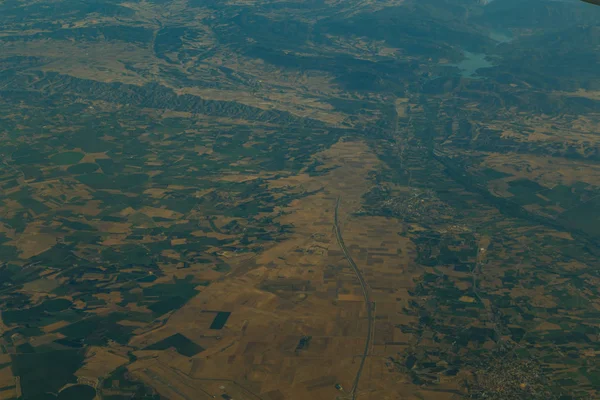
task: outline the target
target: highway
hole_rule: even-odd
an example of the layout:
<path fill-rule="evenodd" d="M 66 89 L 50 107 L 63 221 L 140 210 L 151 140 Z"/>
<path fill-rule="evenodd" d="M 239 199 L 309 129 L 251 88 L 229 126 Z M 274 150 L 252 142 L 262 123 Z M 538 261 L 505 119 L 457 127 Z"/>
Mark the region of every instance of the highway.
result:
<path fill-rule="evenodd" d="M 352 268 L 356 276 L 360 283 L 366 307 L 368 320 L 368 330 L 363 353 L 350 393 L 352 400 L 356 400 L 356 393 L 364 365 L 368 356 L 369 350 L 370 348 L 374 322 L 372 306 L 368 289 L 368 286 L 360 270 L 354 261 L 344 242 L 339 225 L 338 214 L 341 197 L 338 197 L 335 208 L 334 217 L 334 228 L 337 241 L 344 254 L 345 257 Z"/>

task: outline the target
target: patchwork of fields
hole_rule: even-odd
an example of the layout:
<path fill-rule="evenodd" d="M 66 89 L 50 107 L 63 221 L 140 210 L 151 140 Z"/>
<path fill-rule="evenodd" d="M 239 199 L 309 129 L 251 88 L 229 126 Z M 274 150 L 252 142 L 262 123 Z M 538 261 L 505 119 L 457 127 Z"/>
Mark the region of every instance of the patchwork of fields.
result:
<path fill-rule="evenodd" d="M 598 7 L 542 0 L 485 2 L 462 0 L 251 0 L 0 0 L 0 400 L 234 399 L 239 400 L 591 399 L 600 397 L 600 324 L 600 183 Z"/>

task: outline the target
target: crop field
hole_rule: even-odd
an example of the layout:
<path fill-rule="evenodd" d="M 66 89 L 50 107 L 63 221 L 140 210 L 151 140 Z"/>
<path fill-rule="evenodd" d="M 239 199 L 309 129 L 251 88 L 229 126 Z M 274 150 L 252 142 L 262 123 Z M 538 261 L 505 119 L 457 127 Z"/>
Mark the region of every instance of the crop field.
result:
<path fill-rule="evenodd" d="M 598 8 L 544 0 L 483 2 L 461 0 L 387 1 L 361 0 L 217 1 L 181 0 L 0 0 L 0 400 L 172 400 L 461 400 L 584 400 L 600 398 L 600 289 L 600 107 L 598 66 Z M 472 54 L 486 66 L 465 69 Z"/>

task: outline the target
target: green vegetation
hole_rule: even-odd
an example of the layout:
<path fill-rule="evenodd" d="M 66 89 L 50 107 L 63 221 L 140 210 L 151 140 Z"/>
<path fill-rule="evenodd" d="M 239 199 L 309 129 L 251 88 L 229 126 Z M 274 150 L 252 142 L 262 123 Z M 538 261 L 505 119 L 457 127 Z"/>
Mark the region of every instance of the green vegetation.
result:
<path fill-rule="evenodd" d="M 94 172 L 98 170 L 99 167 L 98 164 L 92 163 L 81 163 L 72 166 L 67 169 L 68 172 L 75 175 L 84 174 L 89 174 Z"/>
<path fill-rule="evenodd" d="M 81 350 L 60 350 L 28 354 L 17 354 L 12 356 L 12 366 L 13 374 L 21 377 L 21 385 L 24 399 L 32 399 L 41 396 L 45 393 L 57 393 L 61 387 L 68 383 L 76 383 L 77 379 L 73 374 L 82 364 L 85 356 Z"/>
<path fill-rule="evenodd" d="M 131 337 L 133 328 L 118 324 L 119 320 L 126 318 L 126 315 L 114 313 L 107 316 L 95 316 L 91 315 L 60 329 L 59 332 L 66 336 L 69 341 L 79 343 L 86 345 L 104 345 L 110 340 L 123 344 L 127 343 Z"/>
<path fill-rule="evenodd" d="M 224 327 L 231 313 L 229 312 L 218 312 L 213 321 L 211 324 L 210 329 L 220 330 Z"/>
<path fill-rule="evenodd" d="M 38 323 L 42 320 L 48 323 L 52 323 L 49 321 L 53 321 L 61 319 L 60 313 L 68 309 L 72 304 L 72 302 L 66 299 L 54 299 L 48 300 L 35 307 L 12 310 L 7 310 L 2 313 L 3 322 L 10 324 L 33 324 Z"/>
<path fill-rule="evenodd" d="M 50 161 L 58 165 L 70 165 L 77 164 L 84 156 L 82 152 L 68 151 L 70 152 L 65 152 L 54 155 L 50 157 Z"/>
<path fill-rule="evenodd" d="M 394 270 L 403 288 L 389 295 L 403 323 L 377 321 L 374 337 L 403 336 L 402 343 L 389 346 L 390 382 L 403 382 L 415 392 L 424 388 L 470 398 L 584 399 L 600 397 L 600 377 L 591 360 L 599 349 L 597 272 L 600 258 L 599 97 L 598 10 L 578 2 L 502 0 L 489 2 L 457 0 L 391 1 L 268 0 L 257 2 L 200 0 L 121 3 L 111 0 L 9 0 L 0 3 L 0 302 L 6 330 L 0 339 L 0 351 L 11 355 L 13 372 L 20 377 L 24 399 L 92 399 L 95 389 L 77 383 L 74 373 L 91 354 L 89 346 L 109 346 L 135 364 L 136 334 L 154 335 L 197 295 L 211 297 L 223 283 L 266 268 L 276 276 L 289 254 L 262 264 L 264 251 L 292 237 L 307 239 L 307 248 L 294 250 L 308 259 L 335 257 L 325 238 L 304 229 L 308 226 L 326 226 L 327 220 L 294 222 L 295 204 L 319 195 L 324 212 L 332 211 L 326 201 L 348 190 L 347 233 L 378 237 L 379 231 L 355 232 L 381 223 L 394 230 L 390 242 L 403 243 L 392 256 L 370 249 L 359 254 L 369 285 L 375 290 L 388 263 L 384 257 L 401 256 Z M 338 285 L 339 294 L 349 294 L 338 268 L 294 263 L 305 270 L 306 290 L 287 299 L 278 284 L 257 283 L 255 290 L 273 289 L 278 312 L 332 293 L 322 285 Z M 231 312 L 206 310 L 214 320 L 192 331 L 143 342 L 146 350 L 162 351 L 172 348 L 187 358 L 201 353 L 209 341 L 191 335 L 239 334 L 227 323 Z M 370 188 L 361 186 L 342 174 L 354 162 L 325 151 L 341 141 L 364 141 L 381 162 L 369 169 Z M 155 399 L 159 395 L 133 379 L 125 365 L 105 376 L 98 395 L 105 399 Z M 304 331 L 301 348 L 311 352 L 321 344 Z M 359 391 L 381 387 L 362 376 Z M 342 315 L 347 315 L 344 303 L 329 299 Z M 459 68 L 482 66 L 474 77 Z M 264 302 L 248 300 L 247 306 L 261 308 Z M 222 306 L 237 313 L 236 304 Z"/>
<path fill-rule="evenodd" d="M 58 396 L 57 400 L 93 400 L 96 395 L 96 390 L 90 386 L 82 385 L 73 385 L 61 391 Z"/>
<path fill-rule="evenodd" d="M 149 346 L 143 350 L 164 350 L 173 347 L 177 350 L 177 352 L 187 357 L 191 357 L 205 350 L 204 348 L 193 342 L 183 335 L 178 333 L 171 336 Z"/>

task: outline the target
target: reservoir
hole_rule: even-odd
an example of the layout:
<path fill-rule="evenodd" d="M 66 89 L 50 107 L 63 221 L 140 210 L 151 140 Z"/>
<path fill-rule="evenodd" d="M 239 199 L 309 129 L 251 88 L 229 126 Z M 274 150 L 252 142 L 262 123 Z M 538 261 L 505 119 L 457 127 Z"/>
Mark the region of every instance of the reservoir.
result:
<path fill-rule="evenodd" d="M 482 53 L 473 53 L 465 51 L 464 52 L 465 59 L 458 63 L 449 65 L 459 68 L 463 77 L 472 78 L 477 79 L 477 71 L 478 69 L 491 67 L 495 65 L 486 59 L 486 54 Z"/>

